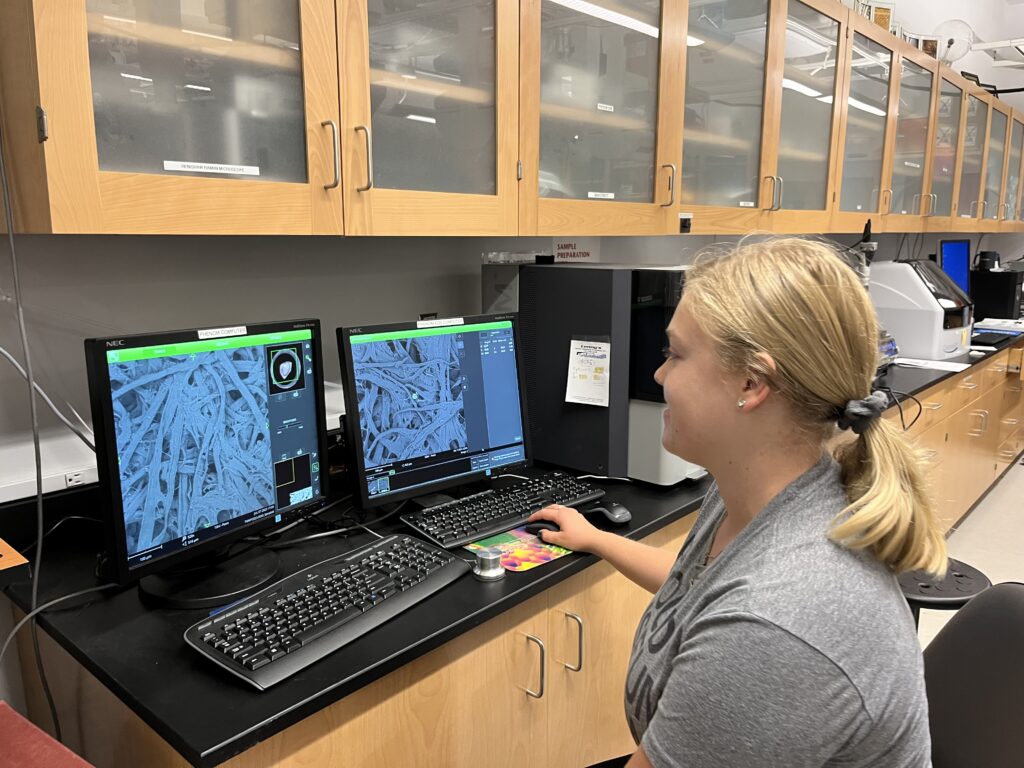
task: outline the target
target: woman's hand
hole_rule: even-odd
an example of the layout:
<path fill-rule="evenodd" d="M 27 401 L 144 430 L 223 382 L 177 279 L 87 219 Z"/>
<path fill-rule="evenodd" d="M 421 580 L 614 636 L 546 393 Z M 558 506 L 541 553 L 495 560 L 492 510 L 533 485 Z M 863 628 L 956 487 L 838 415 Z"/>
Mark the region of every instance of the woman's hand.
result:
<path fill-rule="evenodd" d="M 527 523 L 542 520 L 552 521 L 559 526 L 560 531 L 539 531 L 538 536 L 543 542 L 567 548 L 574 551 L 593 552 L 599 537 L 604 533 L 592 525 L 575 509 L 560 505 L 551 505 L 540 510 L 529 517 Z"/>

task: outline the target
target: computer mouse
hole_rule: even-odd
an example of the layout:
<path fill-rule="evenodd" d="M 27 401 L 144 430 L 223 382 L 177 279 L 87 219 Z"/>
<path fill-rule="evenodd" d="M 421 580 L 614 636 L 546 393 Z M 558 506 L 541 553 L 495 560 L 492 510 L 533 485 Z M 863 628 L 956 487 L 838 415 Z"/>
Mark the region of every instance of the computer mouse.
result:
<path fill-rule="evenodd" d="M 552 531 L 556 532 L 560 531 L 559 526 L 554 522 L 546 520 L 539 520 L 525 524 L 525 531 L 536 536 L 543 541 L 540 531 Z"/>
<path fill-rule="evenodd" d="M 594 505 L 581 510 L 585 514 L 602 514 L 607 521 L 616 525 L 623 525 L 627 523 L 631 520 L 632 516 L 629 510 L 623 505 L 619 503 L 611 501 L 602 501 Z"/>

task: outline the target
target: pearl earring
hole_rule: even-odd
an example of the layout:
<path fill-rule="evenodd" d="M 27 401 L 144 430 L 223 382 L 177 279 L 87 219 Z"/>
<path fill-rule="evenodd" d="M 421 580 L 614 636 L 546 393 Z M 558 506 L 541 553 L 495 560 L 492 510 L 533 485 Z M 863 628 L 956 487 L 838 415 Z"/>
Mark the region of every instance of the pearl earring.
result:
<path fill-rule="evenodd" d="M 746 399 L 742 399 L 737 402 L 737 407 L 742 409 L 746 404 Z"/>

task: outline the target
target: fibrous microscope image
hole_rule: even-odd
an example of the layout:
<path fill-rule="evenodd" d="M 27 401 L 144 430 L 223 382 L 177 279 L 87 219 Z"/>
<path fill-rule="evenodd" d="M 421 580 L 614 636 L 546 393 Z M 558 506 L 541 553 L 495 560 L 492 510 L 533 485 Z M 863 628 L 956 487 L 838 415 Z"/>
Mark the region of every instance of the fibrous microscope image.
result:
<path fill-rule="evenodd" d="M 463 396 L 464 382 L 459 354 L 461 345 L 457 333 L 352 345 L 365 466 L 372 467 L 422 455 L 467 448 L 467 435 Z"/>
<path fill-rule="evenodd" d="M 111 364 L 110 374 L 123 503 L 129 553 L 136 553 L 271 504 L 274 500 L 265 352 L 262 346 Z"/>

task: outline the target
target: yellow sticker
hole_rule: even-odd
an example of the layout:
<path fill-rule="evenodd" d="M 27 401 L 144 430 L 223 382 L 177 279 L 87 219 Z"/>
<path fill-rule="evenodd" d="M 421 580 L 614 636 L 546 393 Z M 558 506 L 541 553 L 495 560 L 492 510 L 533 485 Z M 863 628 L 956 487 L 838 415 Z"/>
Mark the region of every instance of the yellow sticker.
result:
<path fill-rule="evenodd" d="M 968 329 L 964 328 L 962 331 L 961 345 L 966 345 L 968 342 Z"/>

